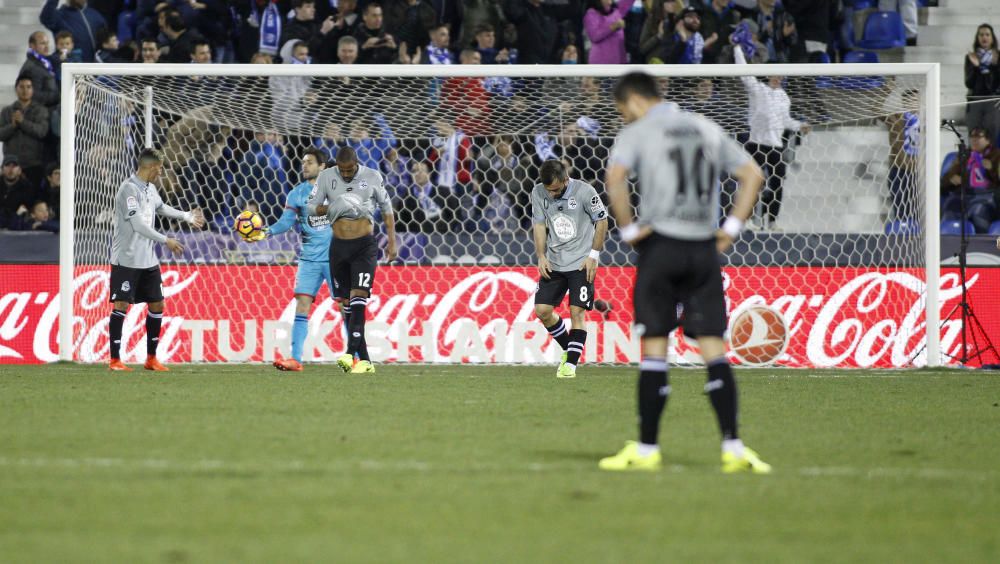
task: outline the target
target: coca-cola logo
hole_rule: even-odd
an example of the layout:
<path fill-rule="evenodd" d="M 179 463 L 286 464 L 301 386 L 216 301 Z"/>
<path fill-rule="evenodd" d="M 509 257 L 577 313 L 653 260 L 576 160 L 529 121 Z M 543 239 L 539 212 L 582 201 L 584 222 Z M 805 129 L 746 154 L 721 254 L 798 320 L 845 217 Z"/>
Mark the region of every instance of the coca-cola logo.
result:
<path fill-rule="evenodd" d="M 401 267 L 380 269 L 375 294 L 369 304 L 369 347 L 378 360 L 437 362 L 539 362 L 555 360 L 559 351 L 532 313 L 537 273 L 529 268 Z M 848 268 L 810 269 L 754 268 L 726 269 L 726 287 L 731 311 L 753 303 L 767 304 L 781 312 L 788 324 L 789 344 L 778 362 L 790 366 L 918 366 L 926 364 L 924 302 L 926 288 L 919 271 L 874 272 Z M 158 355 L 168 361 L 264 361 L 286 352 L 296 305 L 291 294 L 295 267 L 165 267 L 163 275 L 167 305 Z M 0 362 L 50 362 L 58 359 L 59 302 L 56 266 L 0 267 Z M 633 269 L 604 267 L 598 276 L 598 292 L 614 306 L 608 318 L 593 313 L 588 322 L 585 362 L 635 362 L 639 357 L 638 337 L 631 329 L 630 289 Z M 109 272 L 107 268 L 79 269 L 74 281 L 72 329 L 75 358 L 87 362 L 103 361 L 108 355 Z M 343 347 L 340 307 L 325 292 L 313 307 L 306 349 L 309 360 L 331 360 Z M 132 306 L 124 322 L 124 358 L 133 361 L 144 359 L 145 306 Z M 1000 272 L 972 269 L 967 283 L 975 291 L 987 276 L 985 290 L 970 292 L 971 297 L 1000 294 Z M 949 311 L 961 293 L 956 271 L 944 271 L 939 293 L 943 311 Z M 953 318 L 942 323 L 941 348 L 945 353 L 958 353 L 961 323 Z M 678 362 L 698 361 L 695 348 L 681 339 L 674 352 Z M 987 325 L 993 328 L 994 316 L 985 316 Z"/>

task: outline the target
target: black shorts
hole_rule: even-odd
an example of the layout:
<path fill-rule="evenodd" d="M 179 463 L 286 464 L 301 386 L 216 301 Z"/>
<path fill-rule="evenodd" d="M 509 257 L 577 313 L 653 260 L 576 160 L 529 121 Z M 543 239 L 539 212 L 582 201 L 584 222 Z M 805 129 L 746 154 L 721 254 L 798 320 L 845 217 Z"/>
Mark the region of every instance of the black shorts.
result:
<path fill-rule="evenodd" d="M 570 305 L 588 310 L 592 310 L 594 301 L 594 282 L 587 282 L 585 270 L 576 270 L 565 272 L 551 272 L 549 278 L 540 278 L 535 296 L 535 305 L 542 304 L 557 306 L 561 304 L 568 290 Z"/>
<path fill-rule="evenodd" d="M 138 303 L 150 303 L 163 301 L 161 272 L 159 266 L 146 269 L 137 269 L 116 265 L 112 265 L 110 281 L 110 302 L 123 301 L 131 304 Z"/>
<path fill-rule="evenodd" d="M 638 245 L 639 258 L 634 293 L 635 322 L 641 335 L 649 337 L 665 337 L 680 324 L 686 336 L 724 336 L 727 324 L 725 300 L 720 262 L 714 240 L 702 241 L 685 241 L 653 234 Z M 678 319 L 678 304 L 683 305 L 683 317 Z"/>
<path fill-rule="evenodd" d="M 374 235 L 367 235 L 359 238 L 343 240 L 334 238 L 331 243 L 330 252 L 330 271 L 335 283 L 334 296 L 338 298 L 349 298 L 351 290 L 364 290 L 370 294 L 372 290 L 378 257 L 378 246 Z"/>

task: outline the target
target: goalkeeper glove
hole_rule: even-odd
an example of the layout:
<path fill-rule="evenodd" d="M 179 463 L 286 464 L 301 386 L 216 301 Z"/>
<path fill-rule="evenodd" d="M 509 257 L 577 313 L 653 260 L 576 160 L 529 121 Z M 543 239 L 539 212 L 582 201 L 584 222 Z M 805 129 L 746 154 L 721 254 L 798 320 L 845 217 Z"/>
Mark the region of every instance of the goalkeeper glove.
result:
<path fill-rule="evenodd" d="M 254 235 L 247 239 L 247 241 L 252 243 L 262 241 L 268 238 L 270 234 L 270 230 L 269 227 L 263 227 L 258 233 Z"/>

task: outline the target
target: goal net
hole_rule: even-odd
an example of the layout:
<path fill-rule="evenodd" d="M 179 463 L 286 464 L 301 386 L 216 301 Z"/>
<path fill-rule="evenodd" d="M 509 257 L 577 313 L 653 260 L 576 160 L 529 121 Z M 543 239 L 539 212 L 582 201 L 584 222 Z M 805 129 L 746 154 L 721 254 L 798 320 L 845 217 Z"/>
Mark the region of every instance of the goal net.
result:
<path fill-rule="evenodd" d="M 373 360 L 387 362 L 542 363 L 559 357 L 558 347 L 532 315 L 537 265 L 530 233 L 529 194 L 544 159 L 562 158 L 575 178 L 591 183 L 601 195 L 608 153 L 622 124 L 609 93 L 615 78 L 627 67 L 343 66 L 279 65 L 68 65 L 63 95 L 63 169 L 67 187 L 62 208 L 72 211 L 62 235 L 60 357 L 89 363 L 106 359 L 112 198 L 121 182 L 135 171 L 137 151 L 148 144 L 161 149 L 166 162 L 158 187 L 166 203 L 181 209 L 201 208 L 209 221 L 201 232 L 160 218 L 156 227 L 181 241 L 186 249 L 177 257 L 160 248 L 167 304 L 159 356 L 174 362 L 266 361 L 288 353 L 298 235 L 293 231 L 256 244 L 243 243 L 230 228 L 240 210 L 257 208 L 269 224 L 279 219 L 287 193 L 299 183 L 302 151 L 315 146 L 332 158 L 340 147 L 354 147 L 362 164 L 381 170 L 393 202 L 401 251 L 398 263 L 380 266 L 369 307 L 368 340 Z M 916 366 L 938 363 L 938 306 L 954 296 L 956 283 L 938 280 L 937 256 L 938 156 L 936 67 L 929 65 L 841 65 L 809 66 L 650 66 L 667 100 L 715 121 L 756 155 L 768 178 L 749 229 L 723 259 L 729 312 L 760 302 L 780 311 L 787 325 L 788 343 L 763 361 L 788 366 Z M 639 359 L 639 339 L 632 329 L 631 290 L 635 255 L 612 227 L 596 282 L 596 309 L 589 313 L 584 363 L 630 363 Z M 315 299 L 305 360 L 330 361 L 344 348 L 338 307 L 324 288 Z M 748 91 L 761 86 L 785 91 L 791 101 L 783 135 L 769 141 L 752 130 Z M 144 306 L 129 310 L 122 352 L 126 361 L 144 359 Z M 734 363 L 755 363 L 762 358 L 740 353 L 778 337 L 753 324 L 731 353 Z M 676 363 L 698 363 L 697 347 L 678 334 L 671 352 Z M 734 181 L 721 177 L 719 214 L 724 217 L 735 191 Z M 954 341 L 952 328 L 944 326 L 945 349 Z"/>

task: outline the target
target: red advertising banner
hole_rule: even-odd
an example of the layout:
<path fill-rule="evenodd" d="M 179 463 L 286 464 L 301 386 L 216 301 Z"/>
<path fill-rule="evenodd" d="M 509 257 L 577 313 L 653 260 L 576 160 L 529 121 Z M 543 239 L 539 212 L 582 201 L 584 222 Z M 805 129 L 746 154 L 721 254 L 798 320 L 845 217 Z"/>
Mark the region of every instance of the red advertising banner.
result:
<path fill-rule="evenodd" d="M 509 363 L 554 361 L 559 351 L 532 314 L 537 271 L 529 267 L 380 267 L 367 325 L 369 349 L 375 361 Z M 924 285 L 919 271 L 832 267 L 744 267 L 724 269 L 729 312 L 752 303 L 768 304 L 784 315 L 791 337 L 779 365 L 798 367 L 900 367 L 925 365 L 923 301 Z M 260 362 L 288 354 L 290 329 L 295 307 L 292 291 L 295 266 L 168 266 L 163 269 L 167 306 L 158 355 L 167 362 Z M 0 363 L 38 363 L 58 360 L 58 268 L 54 265 L 0 265 Z M 603 267 L 599 272 L 596 295 L 610 304 L 610 312 L 590 312 L 584 362 L 638 362 L 640 338 L 632 331 L 631 268 Z M 74 329 L 75 359 L 87 362 L 105 361 L 108 355 L 109 269 L 78 267 L 74 284 Z M 330 361 L 344 348 L 339 309 L 324 288 L 313 307 L 305 360 Z M 1000 340 L 1000 269 L 970 268 L 968 272 L 969 297 L 987 333 Z M 132 307 L 125 322 L 124 358 L 130 362 L 144 359 L 144 306 Z M 941 280 L 942 318 L 952 313 L 962 294 L 956 269 L 945 268 Z M 961 327 L 957 312 L 942 324 L 942 351 L 957 356 L 961 346 Z M 676 362 L 698 362 L 696 349 L 681 337 L 672 353 Z M 990 354 L 982 362 L 1000 362 Z"/>

